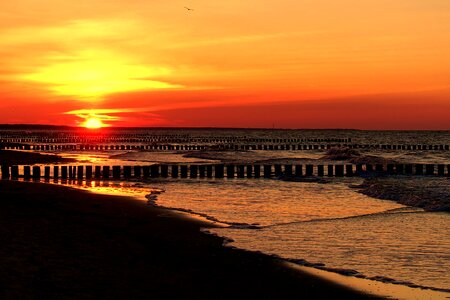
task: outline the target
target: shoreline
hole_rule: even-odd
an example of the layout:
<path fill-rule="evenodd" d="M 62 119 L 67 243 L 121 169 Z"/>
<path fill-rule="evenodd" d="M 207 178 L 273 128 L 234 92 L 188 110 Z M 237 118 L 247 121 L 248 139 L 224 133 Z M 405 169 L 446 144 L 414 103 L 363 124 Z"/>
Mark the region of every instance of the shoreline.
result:
<path fill-rule="evenodd" d="M 263 254 L 223 247 L 225 239 L 204 234 L 199 229 L 209 227 L 207 223 L 182 216 L 169 210 L 150 206 L 133 198 L 96 194 L 68 187 L 29 182 L 0 181 L 1 206 L 0 215 L 1 225 L 0 234 L 4 242 L 0 248 L 0 273 L 2 280 L 0 295 L 2 299 L 43 297 L 75 299 L 96 297 L 117 299 L 124 298 L 146 298 L 150 296 L 194 298 L 226 298 L 238 295 L 255 297 L 303 295 L 307 298 L 333 298 L 374 299 L 379 297 L 360 292 L 305 272 L 292 270 L 283 265 L 282 261 Z"/>

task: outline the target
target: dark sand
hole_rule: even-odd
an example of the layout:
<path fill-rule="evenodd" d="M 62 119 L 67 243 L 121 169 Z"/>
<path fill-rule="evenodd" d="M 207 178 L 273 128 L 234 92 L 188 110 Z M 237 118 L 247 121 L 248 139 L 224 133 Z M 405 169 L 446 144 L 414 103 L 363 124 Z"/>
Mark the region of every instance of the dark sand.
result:
<path fill-rule="evenodd" d="M 0 150 L 0 165 L 27 165 L 46 163 L 65 163 L 76 162 L 72 159 L 63 158 L 57 155 L 49 155 L 37 153 L 30 152 L 26 152 L 10 150 Z"/>
<path fill-rule="evenodd" d="M 292 298 L 301 299 L 365 299 L 369 297 L 338 285 L 286 267 L 278 259 L 257 253 L 223 247 L 223 239 L 201 233 L 198 229 L 209 226 L 199 221 L 183 218 L 168 210 L 147 206 L 145 202 L 129 198 L 94 194 L 65 187 L 46 184 L 0 181 L 0 299 L 154 299 L 171 297 L 191 299 L 221 299 L 242 296 L 251 298 L 274 299 Z"/>

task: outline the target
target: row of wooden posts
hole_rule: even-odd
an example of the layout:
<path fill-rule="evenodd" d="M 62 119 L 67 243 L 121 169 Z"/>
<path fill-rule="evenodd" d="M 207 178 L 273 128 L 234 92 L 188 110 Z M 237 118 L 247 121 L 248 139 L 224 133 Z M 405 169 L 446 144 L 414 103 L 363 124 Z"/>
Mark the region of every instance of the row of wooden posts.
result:
<path fill-rule="evenodd" d="M 78 150 L 82 151 L 86 150 L 93 151 L 136 150 L 182 151 L 216 149 L 223 150 L 234 150 L 238 151 L 257 150 L 266 150 L 270 151 L 277 150 L 297 151 L 308 150 L 326 150 L 334 148 L 367 149 L 382 150 L 439 151 L 449 151 L 450 145 L 396 145 L 374 144 L 274 144 L 266 145 L 230 144 L 206 145 L 187 145 L 165 144 L 154 144 L 148 145 L 134 144 L 110 145 L 88 144 L 14 144 L 8 145 L 4 144 L 0 145 L 0 149 L 25 150 L 45 151 L 66 150 Z"/>
<path fill-rule="evenodd" d="M 352 139 L 350 138 L 259 138 L 237 137 L 182 137 L 153 137 L 129 138 L 120 136 L 116 137 L 112 136 L 102 137 L 74 137 L 70 138 L 66 137 L 62 138 L 29 137 L 5 137 L 0 138 L 0 143 L 14 143 L 45 144 L 72 144 L 111 143 L 195 143 L 205 143 L 209 144 L 214 143 L 351 143 Z"/>
<path fill-rule="evenodd" d="M 35 179 L 45 178 L 78 179 L 82 180 L 101 179 L 107 180 L 112 179 L 116 180 L 132 178 L 156 178 L 160 177 L 185 178 L 258 178 L 262 177 L 266 178 L 279 177 L 325 176 L 334 177 L 362 176 L 371 174 L 402 175 L 421 175 L 450 176 L 450 164 L 392 164 L 384 165 L 378 164 L 374 165 L 370 164 L 322 165 L 279 165 L 234 165 L 230 164 L 202 165 L 179 165 L 155 164 L 146 166 L 85 166 L 81 165 L 73 166 L 19 166 L 1 166 L 2 179 L 16 178 Z"/>

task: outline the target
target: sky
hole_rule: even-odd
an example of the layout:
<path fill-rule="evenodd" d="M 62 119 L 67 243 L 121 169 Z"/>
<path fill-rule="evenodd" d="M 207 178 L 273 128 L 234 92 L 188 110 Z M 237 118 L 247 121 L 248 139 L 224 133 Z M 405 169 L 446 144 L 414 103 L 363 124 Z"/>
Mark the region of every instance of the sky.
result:
<path fill-rule="evenodd" d="M 0 3 L 0 123 L 47 124 L 81 126 L 91 119 L 96 119 L 110 126 L 228 127 L 291 128 L 420 129 L 450 129 L 450 1 L 446 0 L 246 0 L 172 0 L 13 0 Z"/>

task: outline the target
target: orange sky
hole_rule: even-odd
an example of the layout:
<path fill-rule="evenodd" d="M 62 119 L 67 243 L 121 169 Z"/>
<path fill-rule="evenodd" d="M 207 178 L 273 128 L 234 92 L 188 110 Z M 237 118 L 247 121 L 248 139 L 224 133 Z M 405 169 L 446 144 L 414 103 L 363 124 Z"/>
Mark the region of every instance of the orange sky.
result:
<path fill-rule="evenodd" d="M 299 0 L 255 1 L 221 0 L 217 1 L 117 0 L 15 0 L 2 2 L 0 12 L 0 123 L 30 123 L 76 125 L 93 116 L 112 126 L 178 126 L 263 127 L 322 128 L 400 129 L 450 129 L 450 0 Z M 190 6 L 195 11 L 187 11 L 184 6 Z"/>

